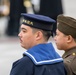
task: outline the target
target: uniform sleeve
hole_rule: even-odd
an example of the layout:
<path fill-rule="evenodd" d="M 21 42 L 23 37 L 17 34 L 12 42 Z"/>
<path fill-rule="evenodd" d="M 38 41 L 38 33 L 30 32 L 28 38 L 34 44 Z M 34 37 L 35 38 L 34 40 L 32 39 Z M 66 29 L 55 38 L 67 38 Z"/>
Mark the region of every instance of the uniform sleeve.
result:
<path fill-rule="evenodd" d="M 23 58 L 19 60 L 14 63 L 11 70 L 10 75 L 33 75 L 33 64 L 31 60 L 27 57 L 26 56 L 24 57 Z"/>
<path fill-rule="evenodd" d="M 74 74 L 76 75 L 76 55 L 75 58 L 72 62 L 71 64 L 71 68 Z"/>

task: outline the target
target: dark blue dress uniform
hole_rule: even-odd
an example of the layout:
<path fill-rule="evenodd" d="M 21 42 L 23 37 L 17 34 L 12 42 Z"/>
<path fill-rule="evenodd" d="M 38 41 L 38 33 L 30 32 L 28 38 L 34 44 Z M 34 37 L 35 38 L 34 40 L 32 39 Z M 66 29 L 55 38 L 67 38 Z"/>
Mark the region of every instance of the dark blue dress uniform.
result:
<path fill-rule="evenodd" d="M 37 45 L 30 49 L 26 51 L 25 51 L 23 55 L 24 55 L 23 58 L 22 58 L 14 63 L 11 71 L 10 75 L 66 75 L 66 72 L 64 67 L 63 60 L 55 51 L 52 44 L 50 43 L 46 43 L 48 44 L 41 44 Z"/>
<path fill-rule="evenodd" d="M 24 57 L 18 60 L 19 61 L 14 62 L 12 69 L 10 73 L 10 75 L 66 75 L 66 71 L 63 63 L 63 60 L 58 54 L 55 50 L 52 44 L 53 43 L 43 43 L 45 44 L 40 44 L 36 45 L 24 52 L 23 56 Z M 23 18 L 22 23 L 22 24 L 35 28 L 40 29 L 44 31 L 48 31 L 52 33 L 52 26 L 54 22 L 55 24 L 55 20 L 52 19 L 48 17 L 40 15 L 30 14 L 26 14 L 22 13 Z"/>

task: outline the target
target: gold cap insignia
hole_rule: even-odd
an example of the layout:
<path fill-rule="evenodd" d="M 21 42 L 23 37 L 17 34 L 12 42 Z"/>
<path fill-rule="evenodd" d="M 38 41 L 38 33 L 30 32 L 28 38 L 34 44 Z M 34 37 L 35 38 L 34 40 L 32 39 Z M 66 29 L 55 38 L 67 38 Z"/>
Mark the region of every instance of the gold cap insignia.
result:
<path fill-rule="evenodd" d="M 27 24 L 32 25 L 33 25 L 33 22 L 28 20 L 23 19 L 22 23 L 23 22 Z"/>

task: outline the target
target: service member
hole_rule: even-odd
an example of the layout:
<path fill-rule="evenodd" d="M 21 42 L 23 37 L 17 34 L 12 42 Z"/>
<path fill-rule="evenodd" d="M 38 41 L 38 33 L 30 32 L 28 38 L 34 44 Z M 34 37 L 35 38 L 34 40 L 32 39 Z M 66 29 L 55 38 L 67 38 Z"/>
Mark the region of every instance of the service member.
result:
<path fill-rule="evenodd" d="M 66 75 L 76 75 L 76 19 L 73 18 L 68 16 L 60 15 L 57 17 L 57 26 L 56 35 L 54 39 L 55 39 L 56 43 L 58 49 L 62 50 L 66 51 L 65 52 L 62 57 L 63 57 L 65 66 L 67 70 L 68 74 Z"/>
<path fill-rule="evenodd" d="M 48 39 L 49 39 L 52 33 L 51 30 L 52 32 L 52 26 L 55 22 L 56 21 L 48 17 L 40 15 L 30 14 L 24 14 L 24 13 L 22 14 L 23 18 L 22 24 L 20 28 L 21 30 L 18 36 L 19 36 L 21 45 L 24 48 L 28 50 L 24 52 L 23 56 L 24 57 L 14 63 L 11 71 L 10 75 L 65 75 L 66 71 L 63 63 L 63 59 L 58 55 L 53 46 L 52 43 L 48 43 Z"/>
<path fill-rule="evenodd" d="M 57 20 L 57 16 L 60 14 L 63 14 L 63 11 L 62 0 L 40 0 L 40 7 L 39 14 L 48 16 L 54 19 L 55 20 Z M 53 27 L 53 33 L 56 34 L 56 29 L 57 27 L 55 22 L 55 25 Z"/>
<path fill-rule="evenodd" d="M 10 2 L 10 9 L 9 13 L 10 11 L 9 16 L 8 24 L 6 30 L 6 35 L 11 36 L 17 36 L 19 32 L 20 23 L 21 13 L 22 12 L 26 12 L 26 6 L 25 8 L 23 4 L 24 0 L 9 0 Z"/>

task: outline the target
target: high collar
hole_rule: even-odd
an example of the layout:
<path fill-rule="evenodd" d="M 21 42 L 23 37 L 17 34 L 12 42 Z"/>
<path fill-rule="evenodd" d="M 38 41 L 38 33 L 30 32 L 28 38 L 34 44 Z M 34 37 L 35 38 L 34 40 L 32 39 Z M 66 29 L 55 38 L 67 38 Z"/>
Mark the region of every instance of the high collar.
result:
<path fill-rule="evenodd" d="M 65 58 L 73 53 L 76 53 L 76 46 L 71 48 L 66 51 L 65 52 L 62 57 Z"/>

